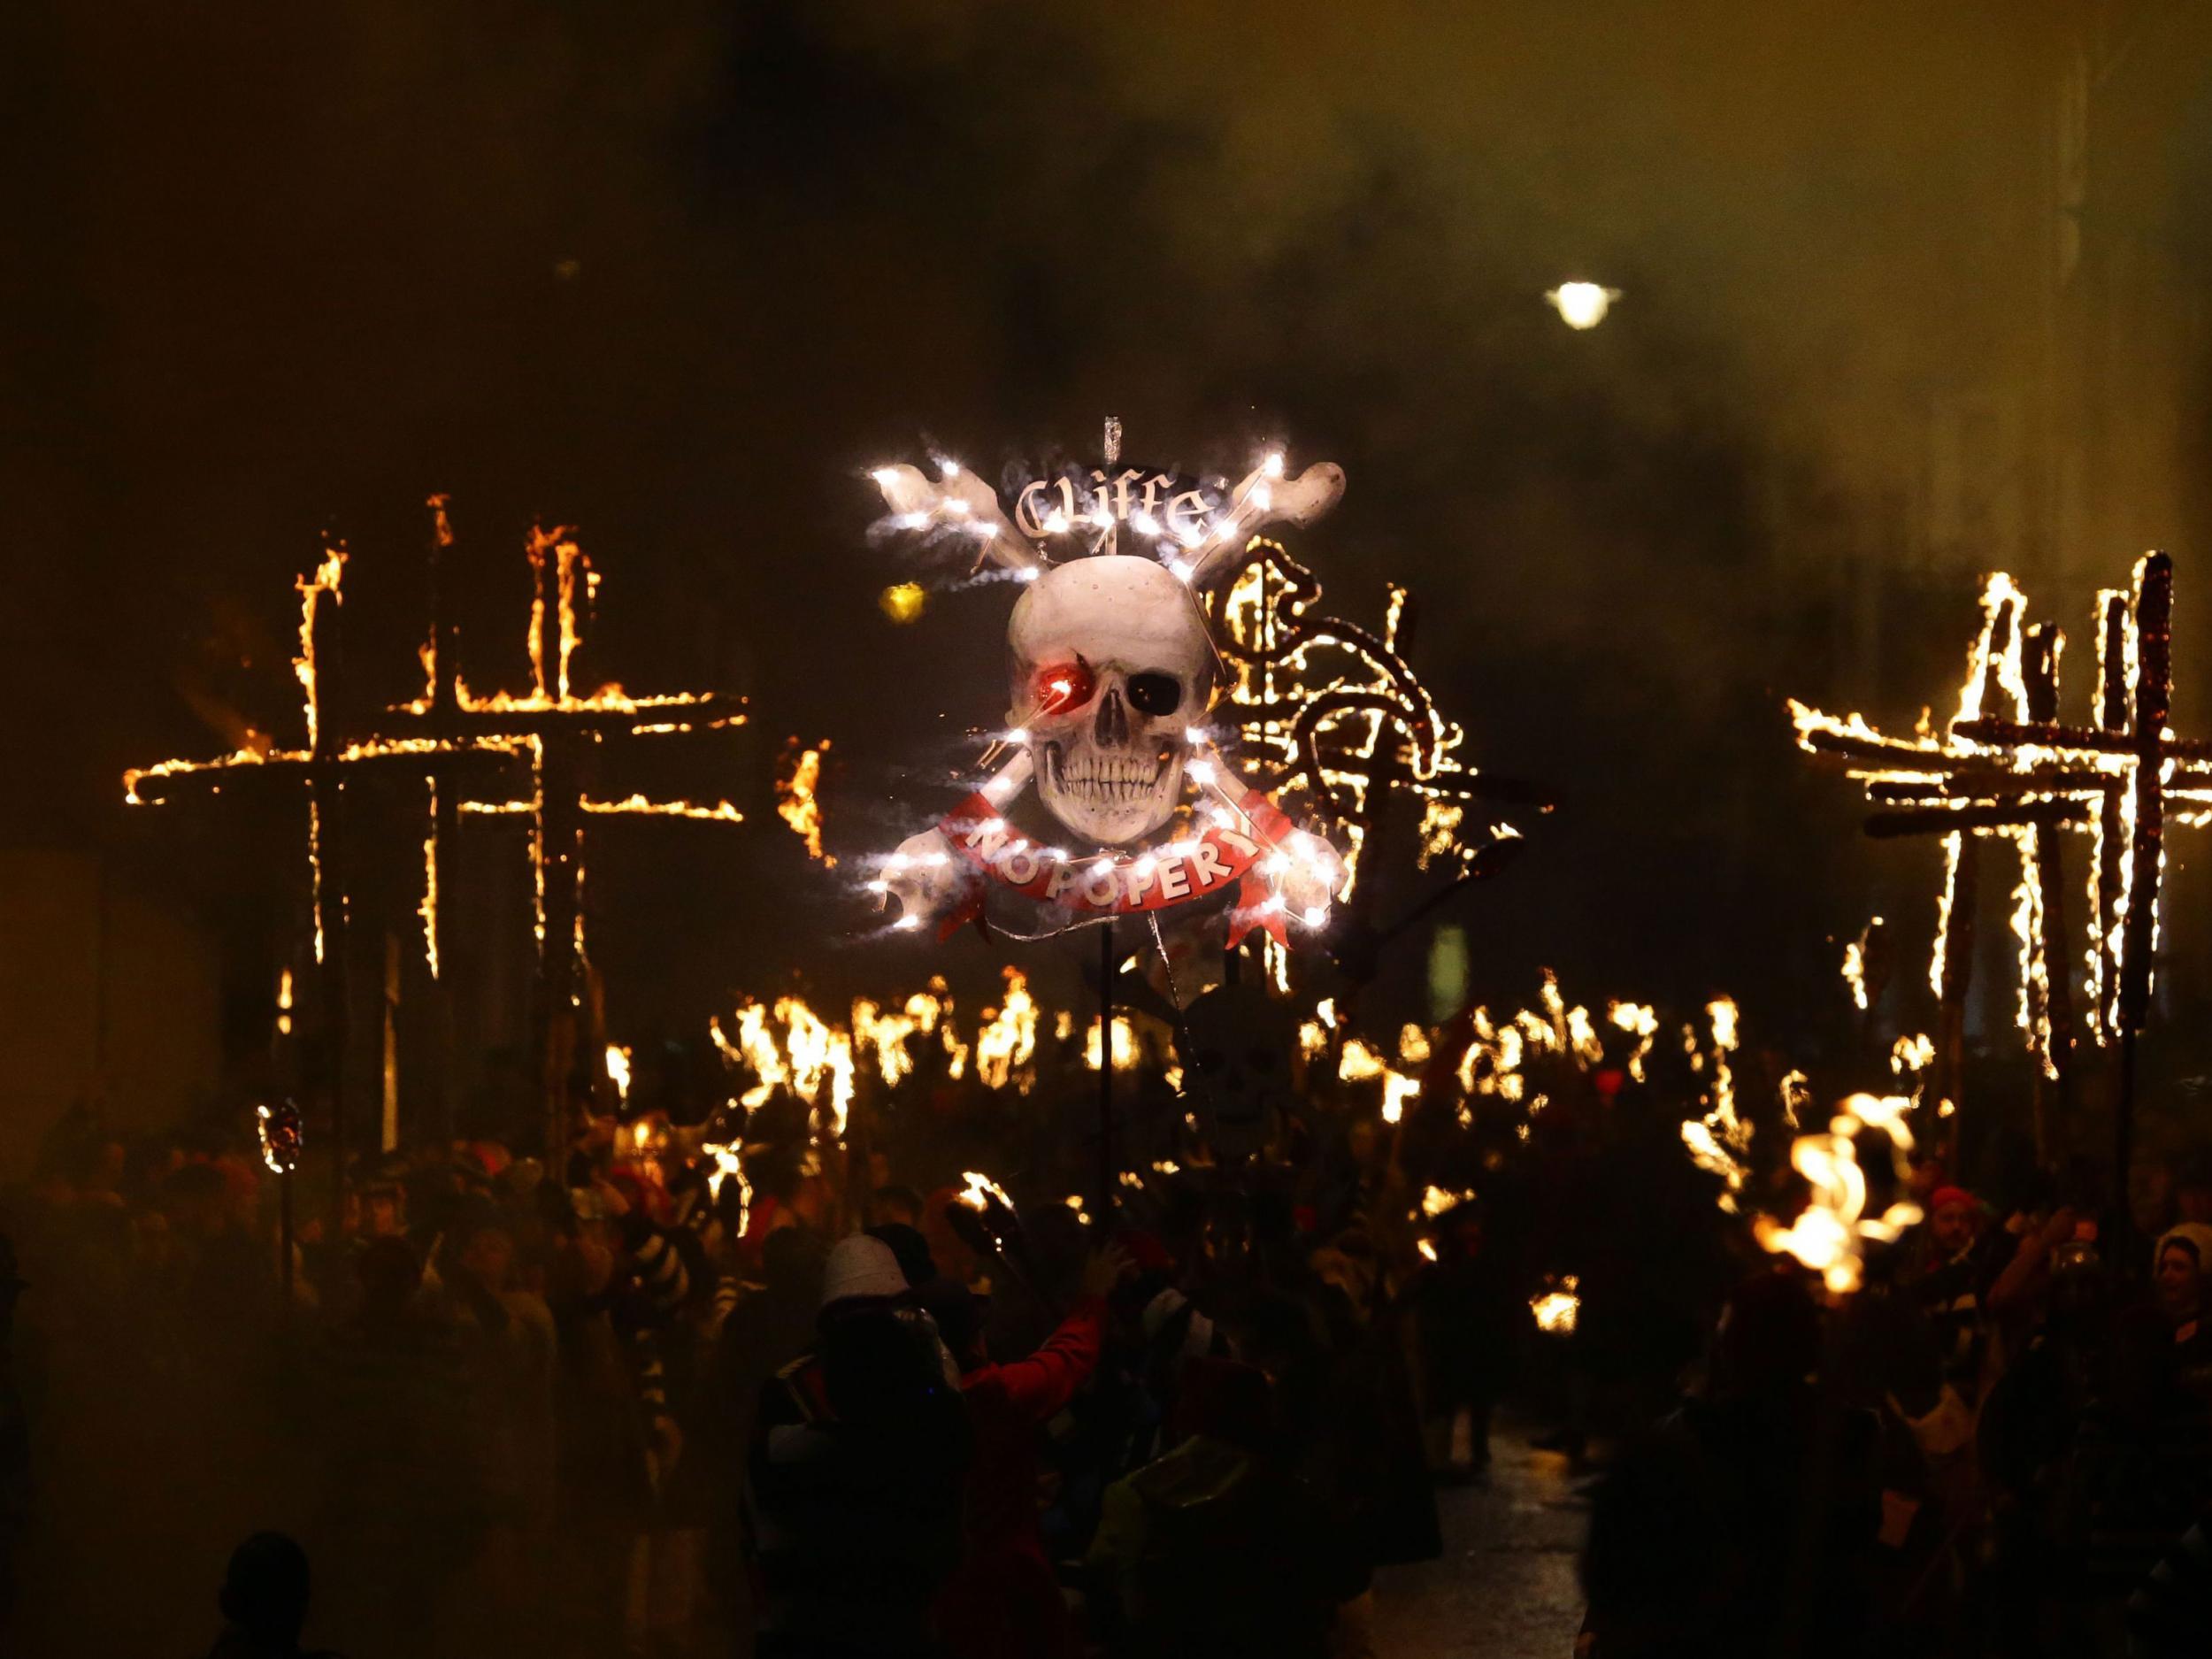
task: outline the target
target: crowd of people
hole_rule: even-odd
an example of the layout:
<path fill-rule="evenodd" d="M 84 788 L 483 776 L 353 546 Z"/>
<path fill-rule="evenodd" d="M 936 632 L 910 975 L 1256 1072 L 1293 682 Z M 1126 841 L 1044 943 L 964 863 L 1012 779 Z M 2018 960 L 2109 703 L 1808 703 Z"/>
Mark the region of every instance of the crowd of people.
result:
<path fill-rule="evenodd" d="M 2172 1655 L 2212 1653 L 2212 1162 L 2154 1165 L 2129 1208 L 2091 1200 L 2095 1173 L 2081 1165 L 2003 1205 L 1987 1204 L 1928 1158 L 1915 1173 L 1924 1222 L 1868 1262 L 1868 1279 L 1847 1297 L 1823 1297 L 1818 1280 L 1781 1270 L 1748 1276 L 1726 1301 L 1701 1382 L 1680 1405 L 1624 1450 L 1595 1487 L 1585 1571 L 1589 1603 L 1583 1649 L 1596 1659 L 1663 1655 Z"/>
<path fill-rule="evenodd" d="M 206 1607 L 225 1550 L 247 1538 L 226 1579 L 224 1655 L 289 1654 L 303 1632 L 346 1654 L 963 1655 L 1325 1653 L 1358 1627 L 1374 1567 L 1437 1553 L 1404 1227 L 1379 1243 L 1365 1219 L 1393 1176 L 1369 1142 L 1321 1247 L 1293 1190 L 1230 1186 L 1205 1169 L 1125 1188 L 1106 1226 L 1067 1201 L 963 1202 L 961 1182 L 904 1185 L 890 1155 L 840 1148 L 798 1104 L 782 1097 L 753 1112 L 741 1177 L 689 1131 L 652 1118 L 583 1118 L 562 1179 L 492 1140 L 465 1140 L 357 1163 L 334 1235 L 313 1170 L 298 1174 L 289 1288 L 275 1228 L 279 1182 L 248 1144 L 114 1142 L 87 1113 L 66 1123 L 7 1218 L 27 1255 L 7 1419 L 27 1454 L 6 1475 L 13 1629 L 42 1651 L 157 1647 Z M 127 1561 L 131 1595 L 104 1593 Z"/>
<path fill-rule="evenodd" d="M 1990 1202 L 1925 1148 L 1911 1177 L 1924 1217 L 1839 1294 L 1732 1220 L 1687 1159 L 1664 1091 L 1600 1074 L 1518 1121 L 1383 1125 L 1367 1102 L 1308 1102 L 1256 1157 L 1214 1163 L 1179 1112 L 1173 1158 L 1127 1151 L 1110 1194 L 1075 1174 L 1094 1148 L 1038 1148 L 1018 1207 L 944 1160 L 1008 1133 L 942 1102 L 834 1135 L 788 1095 L 746 1113 L 735 1151 L 657 1115 L 580 1116 L 560 1170 L 493 1138 L 462 1138 L 299 1174 L 291 1260 L 278 1245 L 278 1182 L 242 1136 L 120 1143 L 78 1111 L 50 1137 L 34 1183 L 9 1197 L 0 1271 L 0 1624 L 11 1651 L 183 1651 L 181 1632 L 215 1620 L 223 1659 L 277 1659 L 312 1644 L 351 1655 L 1330 1655 L 1373 1653 L 1377 1571 L 1440 1555 L 1439 1486 L 1484 1479 L 1494 1405 L 1516 1400 L 1589 1501 L 1583 1655 L 2184 1654 L 2212 1646 L 2212 1164 L 2153 1160 L 2131 1210 L 2116 1214 L 2086 1167 L 2015 1167 Z M 1578 1317 L 1541 1333 L 1531 1301 L 1565 1284 Z"/>

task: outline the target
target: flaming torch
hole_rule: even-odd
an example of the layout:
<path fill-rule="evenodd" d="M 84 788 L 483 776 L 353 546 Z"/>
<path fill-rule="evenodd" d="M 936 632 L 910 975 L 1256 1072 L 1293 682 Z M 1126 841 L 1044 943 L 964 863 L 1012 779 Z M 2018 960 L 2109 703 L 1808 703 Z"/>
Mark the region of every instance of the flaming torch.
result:
<path fill-rule="evenodd" d="M 946 1208 L 946 1218 L 963 1242 L 981 1255 L 1009 1258 L 1025 1241 L 1018 1215 L 1010 1197 L 997 1183 L 978 1171 L 964 1171 L 964 1188 Z"/>
<path fill-rule="evenodd" d="M 1874 1129 L 1886 1139 L 1895 1189 L 1901 1192 L 1909 1175 L 1909 1155 L 1914 1141 L 1903 1118 L 1912 1103 L 1902 1097 L 1879 1097 L 1854 1094 L 1840 1103 L 1826 1134 L 1800 1135 L 1792 1145 L 1792 1164 L 1811 1189 L 1807 1207 L 1786 1226 L 1763 1214 L 1754 1221 L 1755 1234 L 1764 1249 L 1789 1255 L 1818 1274 L 1832 1294 L 1845 1295 L 1860 1286 L 1865 1242 L 1892 1243 L 1921 1217 L 1920 1207 L 1908 1199 L 1894 1199 L 1877 1216 L 1867 1215 L 1870 1193 L 1865 1167 L 1859 1161 L 1857 1145 L 1864 1131 Z"/>
<path fill-rule="evenodd" d="M 1550 1335 L 1571 1336 L 1576 1331 L 1578 1319 L 1579 1304 L 1578 1276 L 1569 1274 L 1561 1276 L 1553 1286 L 1531 1299 L 1530 1307 L 1540 1332 Z"/>
<path fill-rule="evenodd" d="M 285 1307 L 289 1310 L 293 1300 L 294 1271 L 293 1179 L 303 1146 L 302 1118 L 296 1105 L 288 1099 L 273 1108 L 265 1102 L 256 1107 L 260 1152 L 266 1168 L 279 1178 L 280 1272 Z"/>

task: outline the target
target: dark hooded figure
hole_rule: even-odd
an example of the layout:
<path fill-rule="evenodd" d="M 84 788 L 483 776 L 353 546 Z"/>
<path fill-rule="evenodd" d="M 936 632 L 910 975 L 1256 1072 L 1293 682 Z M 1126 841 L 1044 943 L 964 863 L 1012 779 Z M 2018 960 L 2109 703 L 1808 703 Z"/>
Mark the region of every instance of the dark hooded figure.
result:
<path fill-rule="evenodd" d="M 1882 1513 L 1871 1416 L 1846 1410 L 1815 1381 L 1822 1356 L 1822 1315 L 1804 1281 L 1795 1274 L 1767 1271 L 1745 1280 L 1729 1299 L 1714 1346 L 1713 1386 L 1617 1463 L 1596 1492 L 1583 1563 L 1589 1632 L 1607 1659 L 1720 1659 L 1793 1652 L 1809 1658 L 1857 1653 L 1870 1612 L 1873 1553 Z"/>
<path fill-rule="evenodd" d="M 30 1520 L 32 1479 L 30 1425 L 17 1379 L 13 1354 L 14 1308 L 26 1285 L 17 1271 L 17 1256 L 12 1240 L 0 1233 L 0 1632 L 6 1629 L 15 1594 L 15 1564 Z"/>
<path fill-rule="evenodd" d="M 272 1532 L 255 1534 L 242 1542 L 232 1555 L 218 1601 L 225 1625 L 210 1652 L 209 1659 L 311 1659 L 298 1646 L 309 1604 L 311 1583 L 309 1562 L 301 1547 L 288 1535 Z"/>
<path fill-rule="evenodd" d="M 891 1248 L 878 1239 L 855 1234 L 833 1246 L 825 1264 L 815 1349 L 781 1370 L 764 1386 L 748 1453 L 743 1523 L 757 1601 L 757 1654 L 780 1659 L 918 1659 L 938 1652 L 928 1629 L 933 1601 L 961 1557 L 963 1483 L 972 1441 L 967 1409 L 933 1325 L 920 1312 Z"/>

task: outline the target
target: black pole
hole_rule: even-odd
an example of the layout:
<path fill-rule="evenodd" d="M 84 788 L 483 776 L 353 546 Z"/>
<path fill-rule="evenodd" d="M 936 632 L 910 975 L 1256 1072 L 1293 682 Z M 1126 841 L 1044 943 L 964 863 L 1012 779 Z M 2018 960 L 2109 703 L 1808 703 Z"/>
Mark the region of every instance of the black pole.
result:
<path fill-rule="evenodd" d="M 288 1168 L 280 1173 L 280 1277 L 284 1317 L 289 1319 L 294 1305 L 294 1252 L 293 1173 Z"/>
<path fill-rule="evenodd" d="M 1113 1056 L 1111 1051 L 1114 962 L 1114 924 L 1110 918 L 1100 926 L 1100 949 L 1099 1043 L 1100 1054 L 1098 1181 L 1098 1214 L 1101 1225 L 1105 1226 L 1115 1194 L 1115 1165 L 1112 1127 L 1112 1093 Z"/>
<path fill-rule="evenodd" d="M 2122 1029 L 2119 1079 L 2115 1108 L 2114 1144 L 2114 1176 L 2110 1197 L 2115 1226 L 2122 1233 L 2114 1256 L 2125 1248 L 2132 1221 L 2130 1189 L 2137 1067 L 2138 1032 L 2131 1025 Z"/>

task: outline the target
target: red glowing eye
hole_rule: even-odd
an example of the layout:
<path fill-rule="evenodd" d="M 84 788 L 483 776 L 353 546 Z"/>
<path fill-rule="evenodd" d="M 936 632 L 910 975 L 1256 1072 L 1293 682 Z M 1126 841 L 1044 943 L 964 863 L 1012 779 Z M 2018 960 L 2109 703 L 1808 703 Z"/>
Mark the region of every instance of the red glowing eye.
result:
<path fill-rule="evenodd" d="M 1048 665 L 1037 671 L 1034 681 L 1037 713 L 1049 715 L 1080 706 L 1089 700 L 1095 687 L 1090 667 L 1079 657 L 1074 663 Z"/>

